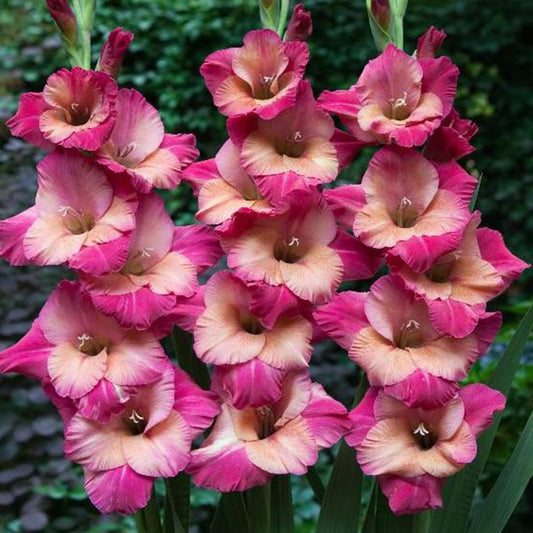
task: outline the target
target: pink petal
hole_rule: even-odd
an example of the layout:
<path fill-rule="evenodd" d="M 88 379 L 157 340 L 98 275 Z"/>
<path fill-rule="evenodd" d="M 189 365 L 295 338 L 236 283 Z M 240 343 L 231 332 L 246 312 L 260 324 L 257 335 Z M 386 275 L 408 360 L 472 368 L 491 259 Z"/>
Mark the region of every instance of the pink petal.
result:
<path fill-rule="evenodd" d="M 95 421 L 84 418 L 79 414 L 73 417 L 65 431 L 65 455 L 71 460 L 80 464 L 85 468 L 96 471 L 113 469 L 125 465 L 126 461 L 123 451 L 122 444 L 123 437 L 127 435 L 127 430 L 120 419 L 115 419 L 105 424 L 101 424 Z"/>
<path fill-rule="evenodd" d="M 185 468 L 189 461 L 192 438 L 189 427 L 183 418 L 175 411 L 171 411 L 168 417 L 141 435 L 129 435 L 123 438 L 122 442 L 125 457 L 130 467 L 139 474 L 151 477 L 173 477 Z"/>
<path fill-rule="evenodd" d="M 411 514 L 415 514 L 428 509 L 436 509 L 442 507 L 442 500 L 441 491 L 444 480 L 427 475 L 414 478 L 404 478 L 397 476 L 380 476 L 379 481 L 381 489 L 387 498 L 391 509 L 396 515 Z"/>
<path fill-rule="evenodd" d="M 403 402 L 410 407 L 414 408 L 419 407 L 426 409 L 430 409 L 441 406 L 454 397 L 459 388 L 456 382 L 440 378 L 421 370 L 416 371 L 398 383 L 384 387 L 384 391 L 389 395 Z"/>
<path fill-rule="evenodd" d="M 43 334 L 39 318 L 32 325 L 28 333 L 20 340 L 15 344 L 0 353 L 0 373 L 16 372 L 24 375 L 28 377 L 42 381 L 48 376 L 47 366 L 47 362 L 53 347 Z"/>
<path fill-rule="evenodd" d="M 341 130 L 336 128 L 331 140 L 336 149 L 340 167 L 345 168 L 349 166 L 362 148 L 368 145 L 368 143 L 357 139 L 356 137 Z"/>
<path fill-rule="evenodd" d="M 487 312 L 480 316 L 478 324 L 473 333 L 478 343 L 479 354 L 484 355 L 488 350 L 495 338 L 502 324 L 502 314 L 499 312 Z"/>
<path fill-rule="evenodd" d="M 441 101 L 443 107 L 442 116 L 446 116 L 451 110 L 456 93 L 459 70 L 451 61 L 448 57 L 442 57 L 435 59 L 420 59 L 419 62 L 423 70 L 422 93 L 432 93 L 437 95 Z"/>
<path fill-rule="evenodd" d="M 272 329 L 280 316 L 287 314 L 293 315 L 302 309 L 302 303 L 290 290 L 283 286 L 274 286 L 261 283 L 250 287 L 252 297 L 249 309 L 255 316 L 259 317 L 264 327 Z"/>
<path fill-rule="evenodd" d="M 168 367 L 168 359 L 161 345 L 151 333 L 146 332 L 129 331 L 121 341 L 111 346 L 108 351 L 108 358 L 105 376 L 112 383 L 122 386 L 132 386 L 150 383 L 158 379 Z"/>
<path fill-rule="evenodd" d="M 175 304 L 176 300 L 176 296 L 172 294 L 156 294 L 146 287 L 141 287 L 136 291 L 131 293 L 116 295 L 96 294 L 92 293 L 91 297 L 96 308 L 102 312 L 115 318 L 124 327 L 129 328 L 134 327 L 138 329 L 147 329 L 157 319 L 163 316 L 171 310 Z"/>
<path fill-rule="evenodd" d="M 339 230 L 335 239 L 330 246 L 340 257 L 344 266 L 344 280 L 357 280 L 370 278 L 375 274 L 382 261 L 382 253 L 378 250 L 374 250 L 364 245 L 357 239 L 344 231 Z"/>
<path fill-rule="evenodd" d="M 183 172 L 181 177 L 183 181 L 185 181 L 190 184 L 193 189 L 194 194 L 197 196 L 203 186 L 212 180 L 221 179 L 220 173 L 217 166 L 214 158 L 211 159 L 194 163 L 187 167 Z"/>
<path fill-rule="evenodd" d="M 100 512 L 104 514 L 117 513 L 123 515 L 133 514 L 147 505 L 152 492 L 153 479 L 136 473 L 128 465 L 101 472 L 86 471 L 85 488 L 91 501 Z"/>
<path fill-rule="evenodd" d="M 220 410 L 220 401 L 217 395 L 209 391 L 205 391 L 193 382 L 187 373 L 175 367 L 174 372 L 175 399 L 173 408 L 185 421 L 189 427 L 193 439 L 198 436 L 211 425 L 215 416 L 219 414 Z"/>
<path fill-rule="evenodd" d="M 454 161 L 444 163 L 435 163 L 439 176 L 439 188 L 453 192 L 458 197 L 462 200 L 464 207 L 468 209 L 474 192 L 478 184 L 478 180 L 472 175 L 465 171 L 459 164 Z"/>
<path fill-rule="evenodd" d="M 196 225 L 176 226 L 174 229 L 174 236 L 171 250 L 178 252 L 188 259 L 197 269 L 198 274 L 202 274 L 206 269 L 216 265 L 223 253 L 219 243 L 219 238 L 215 231 L 208 227 L 194 224 Z"/>
<path fill-rule="evenodd" d="M 124 264 L 128 257 L 130 242 L 130 235 L 125 235 L 106 243 L 84 247 L 77 253 L 70 257 L 68 263 L 70 268 L 83 271 L 95 276 L 100 276 L 110 272 L 119 270 Z"/>
<path fill-rule="evenodd" d="M 348 445 L 357 448 L 364 441 L 369 431 L 377 422 L 374 412 L 374 406 L 378 393 L 379 388 L 371 387 L 365 394 L 365 395 L 361 401 L 348 415 L 353 427 L 345 437 L 345 439 Z"/>
<path fill-rule="evenodd" d="M 365 191 L 361 185 L 344 185 L 333 189 L 324 189 L 323 194 L 328 204 L 333 211 L 339 223 L 347 229 L 352 230 L 355 215 L 366 203 Z"/>
<path fill-rule="evenodd" d="M 446 300 L 427 300 L 430 318 L 432 324 L 439 333 L 443 335 L 451 335 L 457 338 L 461 338 L 471 334 L 477 326 L 480 316 L 484 311 L 485 305 L 472 306 L 455 300 L 450 298 Z"/>
<path fill-rule="evenodd" d="M 416 54 L 417 59 L 422 59 L 433 58 L 447 36 L 447 34 L 443 31 L 431 26 L 418 40 Z"/>
<path fill-rule="evenodd" d="M 232 60 L 239 48 L 230 48 L 228 49 L 220 50 L 208 55 L 201 67 L 200 72 L 208 89 L 211 93 L 213 95 L 224 80 L 232 75 Z"/>
<path fill-rule="evenodd" d="M 313 314 L 313 315 L 319 326 L 327 332 L 339 345 L 348 350 L 352 344 L 355 336 L 361 329 L 369 325 L 364 312 L 364 306 L 366 297 L 368 293 L 360 293 L 352 291 L 346 291 L 339 294 L 335 295 L 332 301 L 319 307 Z"/>
<path fill-rule="evenodd" d="M 498 391 L 492 389 L 480 383 L 474 383 L 463 388 L 458 392 L 463 401 L 465 410 L 465 420 L 469 426 L 473 434 L 476 436 L 489 427 L 493 420 L 494 413 L 504 409 L 506 401 L 505 396 Z"/>
<path fill-rule="evenodd" d="M 272 435 L 264 439 L 255 441 L 249 441 L 245 443 L 246 452 L 249 459 L 254 465 L 263 470 L 272 474 L 304 474 L 309 466 L 314 465 L 318 458 L 318 448 L 310 428 L 304 418 L 300 417 L 292 420 Z"/>
<path fill-rule="evenodd" d="M 53 144 L 46 140 L 39 128 L 39 120 L 42 113 L 49 108 L 45 102 L 41 93 L 23 93 L 20 98 L 18 112 L 5 123 L 13 136 L 20 137 L 33 144 L 48 151 L 53 148 Z"/>
<path fill-rule="evenodd" d="M 273 368 L 256 358 L 245 363 L 233 365 L 220 365 L 215 368 L 212 380 L 212 388 L 219 393 L 221 397 L 238 409 L 243 409 L 247 407 L 257 407 L 277 402 L 280 398 L 282 393 L 282 382 L 284 373 L 280 370 Z"/>
<path fill-rule="evenodd" d="M 288 195 L 293 191 L 298 190 L 302 190 L 306 191 L 312 189 L 313 185 L 317 185 L 321 182 L 312 178 L 302 176 L 292 171 L 289 171 L 262 177 L 255 177 L 255 182 L 262 196 L 274 205 L 282 205 L 285 201 Z"/>
<path fill-rule="evenodd" d="M 30 263 L 24 252 L 24 248 L 23 244 L 25 235 L 27 231 L 35 221 L 38 215 L 36 207 L 34 206 L 10 218 L 0 221 L 0 255 L 9 262 L 12 266 L 20 266 Z"/>
<path fill-rule="evenodd" d="M 510 284 L 512 280 L 518 278 L 524 269 L 528 268 L 530 265 L 513 255 L 506 247 L 502 235 L 497 231 L 487 228 L 480 228 L 477 232 L 477 238 L 482 258 L 489 262 L 505 280 L 506 284 Z"/>
<path fill-rule="evenodd" d="M 78 400 L 78 411 L 80 416 L 94 420 L 103 423 L 108 423 L 112 416 L 118 414 L 124 410 L 124 402 L 130 398 L 122 391 L 119 397 L 118 388 L 104 377 L 96 386 L 93 390 Z"/>
<path fill-rule="evenodd" d="M 320 447 L 331 447 L 345 434 L 351 429 L 352 425 L 345 407 L 337 401 L 327 395 L 322 386 L 317 383 L 313 383 L 311 391 L 311 398 L 309 403 L 302 413 L 302 417 L 304 418 L 312 432 L 315 440 Z"/>
<path fill-rule="evenodd" d="M 84 354 L 69 343 L 65 343 L 57 346 L 52 350 L 48 362 L 48 372 L 53 386 L 59 395 L 65 397 L 70 397 L 76 399 L 82 397 L 93 389 L 104 376 L 106 371 L 108 354 L 105 349 L 95 356 L 89 356 Z"/>

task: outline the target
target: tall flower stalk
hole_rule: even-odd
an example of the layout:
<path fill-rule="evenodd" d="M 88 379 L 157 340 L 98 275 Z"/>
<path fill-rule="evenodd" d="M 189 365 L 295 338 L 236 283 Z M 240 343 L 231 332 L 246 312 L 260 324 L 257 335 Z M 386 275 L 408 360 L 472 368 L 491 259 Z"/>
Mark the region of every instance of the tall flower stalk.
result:
<path fill-rule="evenodd" d="M 432 27 L 420 38 L 413 56 L 403 51 L 403 22 L 407 1 L 367 1 L 370 24 L 380 55 L 368 62 L 350 90 L 325 91 L 317 100 L 305 75 L 312 16 L 299 4 L 288 22 L 289 0 L 259 1 L 263 28 L 245 34 L 242 45 L 210 53 L 200 70 L 215 105 L 227 119 L 228 137 L 214 158 L 195 162 L 199 155 L 193 134 L 167 134 L 157 111 L 138 91 L 117 85 L 122 59 L 134 36 L 120 28 L 112 31 L 93 70 L 90 49 L 95 0 L 46 0 L 74 67 L 51 74 L 42 92 L 23 94 L 16 114 L 7 122 L 12 133 L 50 152 L 38 166 L 38 188 L 34 207 L 0 223 L 0 254 L 12 264 L 67 265 L 78 280 L 61 282 L 24 338 L 0 354 L 0 372 L 18 372 L 39 381 L 65 421 L 65 456 L 84 467 L 86 492 L 100 513 L 136 514 L 140 533 L 181 532 L 188 530 L 190 478 L 196 485 L 223 493 L 211 531 L 222 533 L 229 521 L 244 531 L 292 531 L 290 475 L 307 475 L 322 507 L 316 533 L 353 532 L 359 516 L 360 498 L 351 505 L 339 503 L 348 493 L 360 496 L 362 473 L 377 478 L 364 530 L 393 515 L 414 515 L 410 531 L 428 533 L 432 516 L 426 512 L 447 505 L 441 491 L 446 480 L 477 460 L 477 438 L 504 407 L 507 381 L 494 389 L 482 384 L 461 385 L 475 361 L 486 353 L 501 324 L 501 313 L 487 311 L 488 302 L 507 288 L 528 265 L 508 251 L 499 232 L 480 226 L 481 214 L 471 209 L 479 183 L 457 161 L 474 150 L 470 142 L 478 128 L 454 109 L 459 70 L 447 56 L 435 57 L 446 34 Z M 309 377 L 314 345 L 328 337 L 337 342 L 362 371 L 355 404 L 350 412 Z M 175 227 L 155 189 L 170 189 L 188 182 L 198 199 L 197 224 Z M 333 187 L 341 170 L 348 168 L 362 149 L 375 151 L 360 183 Z M 332 447 L 344 437 L 327 489 L 313 469 L 322 449 Z M 532 321 L 529 314 L 507 356 L 514 366 Z M 389 269 L 364 292 L 341 290 L 345 281 L 372 280 L 382 267 Z M 171 333 L 179 366 L 166 355 L 159 340 Z M 155 479 L 165 478 L 166 493 L 164 511 L 154 490 Z M 223 255 L 227 266 L 209 273 Z M 405 518 L 391 518 L 387 524 L 406 524 Z"/>

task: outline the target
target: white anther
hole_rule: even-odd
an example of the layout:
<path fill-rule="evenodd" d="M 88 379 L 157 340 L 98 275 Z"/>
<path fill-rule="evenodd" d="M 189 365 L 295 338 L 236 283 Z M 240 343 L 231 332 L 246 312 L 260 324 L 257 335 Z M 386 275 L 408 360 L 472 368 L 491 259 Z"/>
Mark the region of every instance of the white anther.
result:
<path fill-rule="evenodd" d="M 296 131 L 293 136 L 293 141 L 299 141 L 303 139 L 302 133 L 300 131 Z"/>
<path fill-rule="evenodd" d="M 151 257 L 151 254 L 154 250 L 154 248 L 150 247 L 144 247 L 140 252 L 141 256 L 147 257 Z"/>
<path fill-rule="evenodd" d="M 422 421 L 414 431 L 413 434 L 418 434 L 422 436 L 430 435 L 428 434 L 430 433 L 425 427 L 423 422 Z"/>
<path fill-rule="evenodd" d="M 405 210 L 410 207 L 412 206 L 412 202 L 409 198 L 405 197 L 403 197 L 400 202 L 399 204 L 399 208 L 403 210 Z"/>
<path fill-rule="evenodd" d="M 91 336 L 85 333 L 82 333 L 84 334 L 78 336 L 77 338 L 79 342 L 79 348 L 81 349 L 86 341 L 87 341 L 91 340 Z"/>
<path fill-rule="evenodd" d="M 406 330 L 418 330 L 420 327 L 420 323 L 417 321 L 413 319 L 410 319 L 406 324 L 404 327 Z"/>
<path fill-rule="evenodd" d="M 71 108 L 75 113 L 79 112 L 80 107 L 79 103 L 74 102 L 74 103 L 71 104 Z"/>
<path fill-rule="evenodd" d="M 71 208 L 68 206 L 60 206 L 58 210 L 61 216 L 63 217 L 67 216 L 69 211 Z"/>
<path fill-rule="evenodd" d="M 132 410 L 132 412 L 129 418 L 134 424 L 138 424 L 140 422 L 144 420 L 144 417 L 142 416 L 134 410 Z"/>
<path fill-rule="evenodd" d="M 273 81 L 274 77 L 275 76 L 263 76 L 262 79 L 262 83 L 267 84 L 271 83 Z"/>
<path fill-rule="evenodd" d="M 394 109 L 407 106 L 407 92 L 404 91 L 403 97 L 395 99 L 393 98 L 389 99 L 390 104 L 392 108 L 393 109 Z"/>
<path fill-rule="evenodd" d="M 293 236 L 287 245 L 290 246 L 299 246 L 300 244 L 299 238 L 295 236 Z"/>

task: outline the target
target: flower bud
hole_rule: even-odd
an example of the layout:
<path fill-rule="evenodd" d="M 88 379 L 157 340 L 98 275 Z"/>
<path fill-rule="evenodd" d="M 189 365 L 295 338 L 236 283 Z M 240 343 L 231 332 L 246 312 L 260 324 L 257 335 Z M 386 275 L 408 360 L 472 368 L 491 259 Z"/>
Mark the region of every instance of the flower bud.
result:
<path fill-rule="evenodd" d="M 46 0 L 46 4 L 47 8 L 64 38 L 68 43 L 73 43 L 75 39 L 77 30 L 77 23 L 76 18 L 67 0 Z"/>
<path fill-rule="evenodd" d="M 389 0 L 371 0 L 371 12 L 376 21 L 383 30 L 388 31 L 390 25 L 391 19 L 391 11 L 390 7 Z"/>
<path fill-rule="evenodd" d="M 416 54 L 417 59 L 423 59 L 434 58 L 436 53 L 441 46 L 447 35 L 444 31 L 436 29 L 433 25 L 418 39 L 417 51 Z"/>
<path fill-rule="evenodd" d="M 306 41 L 311 35 L 313 30 L 311 13 L 309 11 L 305 11 L 303 4 L 299 4 L 294 7 L 291 19 L 290 19 L 284 41 Z"/>
<path fill-rule="evenodd" d="M 259 7 L 261 20 L 263 27 L 276 31 L 279 22 L 280 12 L 280 0 L 259 0 Z"/>
<path fill-rule="evenodd" d="M 118 77 L 125 52 L 131 43 L 134 37 L 132 33 L 125 31 L 120 27 L 114 29 L 109 35 L 102 47 L 97 69 L 106 73 L 114 78 Z"/>

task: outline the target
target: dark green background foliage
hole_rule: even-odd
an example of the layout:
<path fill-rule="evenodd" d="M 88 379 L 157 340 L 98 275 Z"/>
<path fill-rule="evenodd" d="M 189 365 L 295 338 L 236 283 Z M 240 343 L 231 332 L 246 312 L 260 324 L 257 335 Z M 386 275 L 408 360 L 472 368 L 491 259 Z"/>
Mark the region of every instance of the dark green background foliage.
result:
<path fill-rule="evenodd" d="M 533 2 L 529 0 L 410 0 L 406 22 L 406 50 L 412 52 L 417 38 L 431 24 L 448 31 L 443 53 L 449 54 L 461 69 L 457 106 L 462 113 L 477 122 L 481 130 L 475 140 L 478 151 L 462 161 L 468 169 L 484 178 L 477 206 L 483 211 L 485 224 L 502 231 L 512 251 L 533 263 L 533 116 L 532 109 L 533 55 L 525 40 L 533 33 Z M 110 30 L 119 25 L 135 33 L 135 39 L 126 58 L 120 83 L 140 90 L 159 109 L 169 132 L 195 132 L 203 157 L 211 157 L 225 139 L 225 120 L 216 110 L 198 72 L 204 57 L 214 50 L 241 44 L 243 34 L 260 24 L 255 0 L 101 0 L 97 11 L 93 53 L 96 60 L 101 42 Z M 33 531 L 84 533 L 133 530 L 133 521 L 112 522 L 98 518 L 80 490 L 80 472 L 61 458 L 60 435 L 56 418 L 34 385 L 24 378 L 2 378 L 0 387 L 0 532 Z M 41 90 L 47 75 L 67 62 L 42 0 L 0 0 L 0 219 L 14 214 L 31 205 L 35 188 L 35 164 L 39 153 L 24 143 L 9 137 L 3 121 L 14 112 L 20 92 Z M 324 89 L 346 88 L 353 84 L 367 60 L 377 54 L 368 28 L 364 0 L 306 0 L 304 5 L 313 12 L 315 30 L 310 43 L 312 55 L 308 71 L 316 96 Z M 0 350 L 25 332 L 57 280 L 66 274 L 58 269 L 13 268 L 0 262 Z M 516 381 L 479 498 L 486 494 L 513 447 L 533 405 L 533 366 L 529 355 Z M 355 381 L 354 365 L 330 343 L 319 346 L 313 358 L 312 373 L 335 396 L 348 404 Z M 531 297 L 532 274 L 527 274 L 493 305 L 506 311 L 506 325 L 492 353 L 496 358 Z M 318 507 L 305 481 L 298 480 L 294 489 L 299 533 L 311 531 Z M 169 209 L 178 223 L 192 223 L 196 205 L 187 186 L 164 194 Z M 211 492 L 193 491 L 194 522 L 206 525 L 215 497 Z M 531 490 L 523 499 L 506 531 L 522 533 L 531 522 Z M 365 156 L 341 176 L 340 181 L 357 182 L 364 171 Z M 484 380 L 494 363 L 490 361 L 475 367 L 471 377 Z M 326 472 L 332 453 L 322 453 L 320 472 Z"/>

